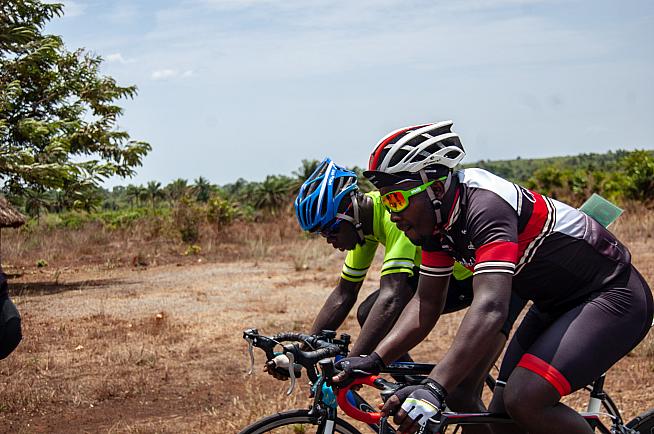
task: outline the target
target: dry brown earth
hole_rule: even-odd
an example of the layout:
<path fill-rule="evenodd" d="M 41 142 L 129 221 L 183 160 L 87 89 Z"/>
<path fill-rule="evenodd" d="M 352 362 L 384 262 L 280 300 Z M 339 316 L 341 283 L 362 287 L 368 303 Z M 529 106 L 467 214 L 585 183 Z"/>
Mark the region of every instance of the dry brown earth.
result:
<path fill-rule="evenodd" d="M 284 330 L 306 330 L 337 278 L 342 256 L 313 242 L 312 262 L 305 271 L 301 259 L 159 266 L 146 269 L 88 269 L 54 272 L 29 272 L 11 282 L 23 319 L 25 339 L 17 351 L 0 365 L 0 429 L 6 432 L 197 432 L 230 433 L 265 414 L 306 404 L 304 393 L 297 392 L 289 401 L 283 394 L 284 385 L 259 372 L 251 378 L 245 375 L 247 363 L 240 331 L 252 325 L 269 334 Z M 643 344 L 611 370 L 606 386 L 629 419 L 654 404 L 654 340 L 651 334 Z M 463 312 L 445 316 L 426 341 L 414 353 L 419 360 L 438 361 L 453 337 Z M 630 243 L 637 264 L 650 282 L 654 282 L 654 255 L 650 238 Z M 342 329 L 356 336 L 355 320 L 351 315 Z M 371 291 L 378 276 L 373 273 L 364 287 L 362 296 Z M 579 406 L 586 396 L 572 396 L 571 402 Z M 257 363 L 264 361 L 259 353 Z"/>

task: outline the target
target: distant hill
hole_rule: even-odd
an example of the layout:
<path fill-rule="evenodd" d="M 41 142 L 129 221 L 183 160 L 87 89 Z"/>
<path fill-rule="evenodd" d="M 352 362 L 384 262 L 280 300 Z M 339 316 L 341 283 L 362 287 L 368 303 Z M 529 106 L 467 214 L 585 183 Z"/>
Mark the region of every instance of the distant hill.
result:
<path fill-rule="evenodd" d="M 554 168 L 560 171 L 575 171 L 580 169 L 589 172 L 602 171 L 609 172 L 613 172 L 619 169 L 618 164 L 619 160 L 631 153 L 631 151 L 619 150 L 614 152 L 610 151 L 606 153 L 590 153 L 568 156 L 534 159 L 521 159 L 520 157 L 512 160 L 482 160 L 477 162 L 465 164 L 464 167 L 475 167 L 485 169 L 497 175 L 519 183 L 527 182 L 538 170 L 546 168 Z M 654 156 L 654 150 L 647 151 L 650 155 Z"/>

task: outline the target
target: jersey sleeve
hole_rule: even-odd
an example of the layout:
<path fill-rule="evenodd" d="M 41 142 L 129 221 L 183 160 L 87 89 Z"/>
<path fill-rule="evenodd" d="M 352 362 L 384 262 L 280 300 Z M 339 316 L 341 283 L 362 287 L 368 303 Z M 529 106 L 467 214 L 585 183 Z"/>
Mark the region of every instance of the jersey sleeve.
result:
<path fill-rule="evenodd" d="M 353 282 L 362 282 L 365 278 L 369 268 L 373 261 L 377 247 L 380 242 L 367 238 L 366 238 L 363 245 L 358 245 L 352 250 L 348 251 L 342 270 L 341 277 L 346 280 Z"/>
<path fill-rule="evenodd" d="M 430 246 L 430 250 L 422 250 L 422 262 L 420 266 L 420 274 L 429 277 L 449 277 L 453 273 L 454 260 L 451 256 L 442 250 Z"/>
<path fill-rule="evenodd" d="M 396 273 L 408 273 L 411 277 L 414 273 L 414 269 L 420 262 L 420 248 L 414 245 L 402 231 L 388 218 L 384 221 L 385 239 L 385 249 L 384 260 L 381 271 L 381 276 Z"/>
<path fill-rule="evenodd" d="M 473 193 L 474 197 L 470 199 L 467 214 L 468 229 L 475 249 L 475 259 L 474 274 L 497 272 L 502 273 L 514 274 L 518 257 L 518 216 L 512 206 L 494 192 L 480 189 Z"/>

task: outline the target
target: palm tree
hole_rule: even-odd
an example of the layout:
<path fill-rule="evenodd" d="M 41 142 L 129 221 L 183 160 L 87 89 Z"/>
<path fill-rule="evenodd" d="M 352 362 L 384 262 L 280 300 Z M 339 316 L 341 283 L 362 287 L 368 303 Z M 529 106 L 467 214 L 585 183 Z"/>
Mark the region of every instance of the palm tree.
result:
<path fill-rule="evenodd" d="M 146 188 L 147 198 L 150 200 L 151 206 L 154 210 L 156 200 L 164 195 L 161 189 L 161 182 L 155 181 L 149 181 Z"/>
<path fill-rule="evenodd" d="M 138 202 L 140 199 L 140 187 L 131 184 L 126 187 L 125 191 L 125 195 L 129 202 L 130 206 L 130 208 L 133 208 L 135 202 Z"/>
<path fill-rule="evenodd" d="M 204 177 L 200 176 L 200 177 L 194 180 L 193 190 L 196 196 L 196 200 L 206 203 L 209 199 L 211 195 L 213 189 L 213 185 Z"/>
<path fill-rule="evenodd" d="M 187 179 L 178 178 L 169 183 L 165 188 L 166 194 L 171 203 L 175 203 L 188 194 L 189 188 Z"/>
<path fill-rule="evenodd" d="M 278 210 L 289 203 L 289 193 L 292 187 L 290 178 L 283 176 L 272 176 L 268 175 L 262 183 L 258 184 L 252 193 L 254 197 L 252 197 L 255 207 L 259 209 L 270 210 L 273 214 Z"/>

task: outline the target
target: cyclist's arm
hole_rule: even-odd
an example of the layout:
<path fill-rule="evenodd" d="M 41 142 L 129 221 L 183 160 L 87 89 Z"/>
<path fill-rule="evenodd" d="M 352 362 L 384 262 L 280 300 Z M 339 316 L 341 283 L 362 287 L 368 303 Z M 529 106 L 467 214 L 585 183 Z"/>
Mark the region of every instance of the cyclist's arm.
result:
<path fill-rule="evenodd" d="M 380 290 L 379 295 L 371 309 L 369 314 L 353 347 L 351 353 L 353 355 L 366 355 L 372 352 L 380 341 L 388 332 L 391 328 L 393 324 L 411 298 L 413 292 L 409 285 L 409 280 L 410 274 L 401 272 L 389 274 L 382 276 L 380 280 Z"/>
<path fill-rule="evenodd" d="M 474 299 L 460 326 L 454 341 L 445 356 L 429 375 L 448 391 L 453 390 L 468 374 L 480 360 L 493 350 L 492 346 L 494 341 L 491 337 L 500 332 L 501 328 L 507 317 L 511 293 L 512 275 L 505 273 L 485 273 L 475 275 L 473 282 Z"/>
<path fill-rule="evenodd" d="M 324 330 L 337 330 L 342 324 L 357 300 L 357 296 L 363 282 L 353 282 L 340 277 L 339 283 L 329 296 L 322 307 L 313 324 L 311 331 L 312 335 Z"/>
<path fill-rule="evenodd" d="M 386 364 L 391 363 L 421 342 L 429 333 L 437 322 L 446 300 L 449 277 L 431 277 L 421 274 L 416 293 L 406 306 L 393 328 L 377 347 L 375 351 Z"/>

